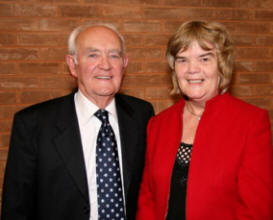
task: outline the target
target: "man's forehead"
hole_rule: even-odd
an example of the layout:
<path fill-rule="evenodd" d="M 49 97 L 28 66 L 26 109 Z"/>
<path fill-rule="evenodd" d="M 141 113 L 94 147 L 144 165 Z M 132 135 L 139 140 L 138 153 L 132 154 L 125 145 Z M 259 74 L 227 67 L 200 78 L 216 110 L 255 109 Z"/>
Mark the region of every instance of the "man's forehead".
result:
<path fill-rule="evenodd" d="M 117 34 L 112 30 L 106 27 L 100 26 L 93 26 L 88 28 L 79 34 L 76 40 L 78 46 L 79 45 L 84 45 L 88 47 L 92 47 L 96 48 L 99 44 L 104 46 L 105 47 L 115 47 L 112 49 L 120 49 L 121 51 L 122 46 L 121 42 Z"/>
<path fill-rule="evenodd" d="M 82 38 L 96 38 L 98 39 L 104 36 L 108 38 L 112 38 L 112 39 L 120 41 L 118 35 L 114 31 L 107 27 L 101 26 L 93 26 L 86 29 L 80 33 L 79 34 L 77 38 L 78 38 L 79 41 Z"/>

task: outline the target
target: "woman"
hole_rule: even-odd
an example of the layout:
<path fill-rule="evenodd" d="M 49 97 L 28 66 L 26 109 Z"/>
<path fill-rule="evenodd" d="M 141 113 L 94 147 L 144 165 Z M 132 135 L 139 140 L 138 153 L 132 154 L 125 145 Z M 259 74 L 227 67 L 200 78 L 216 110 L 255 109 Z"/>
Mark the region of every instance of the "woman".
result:
<path fill-rule="evenodd" d="M 177 31 L 169 40 L 167 51 L 168 62 L 173 71 L 173 81 L 174 91 L 182 94 L 183 98 L 177 103 L 151 119 L 148 128 L 146 163 L 139 198 L 137 220 L 171 220 L 175 219 L 200 220 L 241 220 L 245 219 L 260 220 L 273 220 L 273 159 L 270 124 L 267 112 L 231 96 L 227 91 L 229 87 L 233 70 L 233 49 L 231 39 L 224 27 L 220 24 L 211 22 L 191 21 L 181 25 Z"/>

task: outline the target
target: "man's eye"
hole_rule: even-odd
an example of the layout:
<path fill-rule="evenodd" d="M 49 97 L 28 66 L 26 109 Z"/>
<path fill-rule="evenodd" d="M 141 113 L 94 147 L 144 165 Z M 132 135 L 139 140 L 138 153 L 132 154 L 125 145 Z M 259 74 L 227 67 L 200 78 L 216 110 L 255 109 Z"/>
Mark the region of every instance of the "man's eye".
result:
<path fill-rule="evenodd" d="M 119 59 L 121 56 L 118 54 L 111 54 L 110 57 L 114 59 Z"/>
<path fill-rule="evenodd" d="M 92 58 L 95 58 L 99 56 L 96 54 L 89 54 L 88 56 Z"/>

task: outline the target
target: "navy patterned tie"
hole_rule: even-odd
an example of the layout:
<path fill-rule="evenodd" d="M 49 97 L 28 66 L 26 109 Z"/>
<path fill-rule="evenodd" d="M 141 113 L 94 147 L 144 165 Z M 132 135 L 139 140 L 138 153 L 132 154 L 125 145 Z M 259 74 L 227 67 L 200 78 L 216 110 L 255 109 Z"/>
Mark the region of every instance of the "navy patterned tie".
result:
<path fill-rule="evenodd" d="M 105 220 L 109 219 L 114 220 L 125 220 L 125 215 L 123 199 L 122 186 L 118 155 L 116 139 L 112 128 L 109 122 L 108 117 L 108 111 L 99 109 L 95 114 L 95 115 L 102 123 L 101 127 L 99 131 L 97 140 L 96 157 L 97 186 L 98 204 L 98 210 L 99 220 Z"/>

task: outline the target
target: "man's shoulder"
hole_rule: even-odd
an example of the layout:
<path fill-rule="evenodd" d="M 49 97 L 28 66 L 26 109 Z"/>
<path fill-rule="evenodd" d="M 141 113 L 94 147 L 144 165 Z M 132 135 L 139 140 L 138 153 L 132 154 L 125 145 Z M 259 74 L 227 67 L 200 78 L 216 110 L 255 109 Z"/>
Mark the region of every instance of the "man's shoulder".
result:
<path fill-rule="evenodd" d="M 115 96 L 117 104 L 124 103 L 126 103 L 130 105 L 137 106 L 148 106 L 152 107 L 152 104 L 149 102 L 143 99 L 132 96 L 119 93 Z"/>
<path fill-rule="evenodd" d="M 51 111 L 55 111 L 65 105 L 69 105 L 69 104 L 73 103 L 73 101 L 74 93 L 73 93 L 60 97 L 55 98 L 41 102 L 31 105 L 22 109 L 15 114 L 19 115 L 24 114 L 24 115 L 36 113 L 41 112 L 41 114 L 50 113 Z"/>
<path fill-rule="evenodd" d="M 125 111 L 126 112 L 131 115 L 135 114 L 136 115 L 145 115 L 148 117 L 150 117 L 154 115 L 154 109 L 151 103 L 142 99 L 132 96 L 118 93 L 115 97 L 116 104 L 118 111 L 121 110 Z"/>

